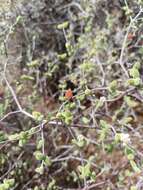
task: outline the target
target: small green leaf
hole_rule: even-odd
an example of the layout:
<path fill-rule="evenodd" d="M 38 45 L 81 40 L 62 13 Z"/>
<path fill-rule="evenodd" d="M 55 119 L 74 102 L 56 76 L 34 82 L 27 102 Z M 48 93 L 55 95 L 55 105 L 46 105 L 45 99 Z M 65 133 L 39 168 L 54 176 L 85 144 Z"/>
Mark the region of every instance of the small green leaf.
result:
<path fill-rule="evenodd" d="M 91 173 L 92 174 L 90 169 L 91 167 L 90 163 L 85 164 L 87 165 L 82 166 L 78 166 L 78 169 L 80 173 L 80 178 L 82 179 L 86 179 L 84 178 L 90 177 Z"/>
<path fill-rule="evenodd" d="M 51 179 L 53 180 L 48 184 L 48 186 L 47 190 L 53 190 L 57 187 L 55 187 L 56 182 L 55 179 Z"/>
<path fill-rule="evenodd" d="M 11 187 L 14 185 L 15 181 L 15 179 L 4 179 L 4 183 L 6 183 Z"/>
<path fill-rule="evenodd" d="M 31 68 L 36 67 L 39 65 L 39 60 L 35 60 L 31 61 L 31 62 L 26 65 Z"/>
<path fill-rule="evenodd" d="M 85 91 L 85 95 L 87 95 L 87 96 L 92 94 L 92 90 L 91 90 L 87 88 Z"/>
<path fill-rule="evenodd" d="M 134 185 L 130 187 L 130 190 L 138 190 L 138 188 Z"/>
<path fill-rule="evenodd" d="M 90 120 L 86 117 L 82 117 L 82 120 L 84 124 L 89 124 Z"/>
<path fill-rule="evenodd" d="M 67 54 L 65 53 L 61 54 L 58 54 L 58 58 L 61 60 L 65 60 L 67 58 Z"/>
<path fill-rule="evenodd" d="M 42 114 L 40 112 L 34 111 L 33 110 L 32 115 L 35 119 L 35 120 L 40 121 L 44 118 Z"/>
<path fill-rule="evenodd" d="M 50 158 L 48 157 L 50 156 L 46 156 L 44 160 L 44 164 L 48 166 L 51 166 L 52 163 Z"/>
<path fill-rule="evenodd" d="M 57 28 L 60 29 L 58 30 L 65 29 L 68 27 L 69 23 L 70 22 L 66 21 L 62 23 L 57 26 Z"/>
<path fill-rule="evenodd" d="M 18 133 L 16 133 L 12 135 L 8 135 L 8 139 L 11 141 L 15 140 L 19 140 L 20 137 Z"/>
<path fill-rule="evenodd" d="M 45 159 L 45 155 L 42 155 L 44 154 L 39 151 L 35 151 L 37 152 L 34 152 L 34 155 L 37 160 L 41 161 Z"/>
<path fill-rule="evenodd" d="M 73 139 L 72 142 L 74 144 L 78 147 L 81 148 L 85 146 L 87 142 L 86 141 L 83 135 L 78 135 L 77 139 Z"/>
<path fill-rule="evenodd" d="M 91 73 L 94 69 L 94 64 L 91 62 L 85 62 L 81 64 L 80 67 L 81 70 L 86 73 Z"/>
<path fill-rule="evenodd" d="M 135 172 L 140 173 L 141 171 L 135 162 L 136 161 L 130 160 L 130 163 L 132 167 Z"/>
<path fill-rule="evenodd" d="M 19 23 L 21 21 L 22 17 L 23 16 L 18 15 L 16 18 L 16 23 Z"/>
<path fill-rule="evenodd" d="M 35 171 L 40 174 L 42 175 L 44 172 L 44 168 L 42 163 L 41 166 L 36 168 Z"/>
<path fill-rule="evenodd" d="M 140 74 L 137 68 L 133 67 L 133 68 L 129 70 L 130 76 L 134 78 L 139 78 Z"/>
<path fill-rule="evenodd" d="M 109 91 L 111 92 L 115 92 L 115 91 L 117 88 L 117 84 L 118 84 L 116 80 L 114 80 L 110 83 L 109 84 Z"/>
<path fill-rule="evenodd" d="M 38 141 L 37 144 L 37 149 L 41 149 L 43 145 L 44 141 L 42 139 Z"/>
<path fill-rule="evenodd" d="M 135 101 L 130 98 L 132 97 L 126 96 L 125 95 L 124 99 L 128 106 L 132 108 L 136 107 L 137 105 L 138 107 L 138 102 Z"/>
<path fill-rule="evenodd" d="M 131 78 L 133 79 L 128 79 L 127 82 L 127 86 L 128 84 L 134 86 L 139 86 L 141 82 L 141 79 L 139 78 Z"/>
<path fill-rule="evenodd" d="M 35 80 L 34 77 L 26 75 L 22 75 L 21 78 L 21 80 L 27 80 L 34 81 Z"/>

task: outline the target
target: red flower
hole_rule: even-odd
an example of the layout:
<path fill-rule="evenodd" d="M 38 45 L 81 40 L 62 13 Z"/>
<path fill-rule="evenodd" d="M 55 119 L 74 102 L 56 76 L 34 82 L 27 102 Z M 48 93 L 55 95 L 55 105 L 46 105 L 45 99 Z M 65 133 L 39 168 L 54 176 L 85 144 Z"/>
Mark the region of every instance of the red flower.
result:
<path fill-rule="evenodd" d="M 68 89 L 65 93 L 65 98 L 69 100 L 73 97 L 73 93 L 71 89 Z"/>

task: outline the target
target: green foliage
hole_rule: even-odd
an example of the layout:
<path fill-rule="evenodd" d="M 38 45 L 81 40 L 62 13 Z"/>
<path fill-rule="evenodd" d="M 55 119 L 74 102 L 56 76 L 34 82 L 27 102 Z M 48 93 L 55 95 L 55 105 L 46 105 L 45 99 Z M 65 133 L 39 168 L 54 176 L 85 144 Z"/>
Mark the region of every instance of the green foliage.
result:
<path fill-rule="evenodd" d="M 61 54 L 58 54 L 58 58 L 61 60 L 65 60 L 67 58 L 67 54 L 65 53 Z"/>
<path fill-rule="evenodd" d="M 130 190 L 137 190 L 137 187 L 133 185 L 130 187 Z"/>
<path fill-rule="evenodd" d="M 110 126 L 106 121 L 102 120 L 100 120 L 100 124 L 101 128 L 100 133 L 100 139 L 99 137 L 100 141 L 104 141 L 107 137 L 110 127 Z"/>
<path fill-rule="evenodd" d="M 30 68 L 33 68 L 38 66 L 39 64 L 39 60 L 34 60 L 32 61 L 26 65 Z"/>
<path fill-rule="evenodd" d="M 85 95 L 87 95 L 87 96 L 92 94 L 92 91 L 91 90 L 87 88 L 85 91 Z"/>
<path fill-rule="evenodd" d="M 130 76 L 133 77 L 126 82 L 129 84 L 135 86 L 137 86 L 141 84 L 140 73 L 139 74 L 140 65 L 141 64 L 138 63 L 134 64 L 134 66 L 129 70 Z"/>
<path fill-rule="evenodd" d="M 72 142 L 74 144 L 79 148 L 84 148 L 86 146 L 87 142 L 83 135 L 78 135 L 77 139 L 73 139 Z"/>
<path fill-rule="evenodd" d="M 0 164 L 1 166 L 5 164 L 7 160 L 7 159 L 6 155 L 5 155 L 1 153 L 0 156 Z"/>
<path fill-rule="evenodd" d="M 125 96 L 125 98 L 124 99 L 128 106 L 132 108 L 136 107 L 138 104 L 136 101 L 132 100 L 130 96 Z"/>
<path fill-rule="evenodd" d="M 42 163 L 40 166 L 35 169 L 35 171 L 41 175 L 44 173 L 44 167 Z"/>
<path fill-rule="evenodd" d="M 40 112 L 34 111 L 33 110 L 32 115 L 36 121 L 42 121 L 43 117 L 43 116 Z"/>
<path fill-rule="evenodd" d="M 139 168 L 134 160 L 130 160 L 131 167 L 133 168 L 134 172 L 139 173 L 141 172 L 141 169 Z"/>
<path fill-rule="evenodd" d="M 37 141 L 37 149 L 41 149 L 43 145 L 44 142 L 43 139 L 41 139 Z"/>
<path fill-rule="evenodd" d="M 95 109 L 98 110 L 99 109 L 104 105 L 105 97 L 100 97 L 102 98 L 98 99 L 95 101 L 96 107 Z"/>
<path fill-rule="evenodd" d="M 70 42 L 66 42 L 65 46 L 69 56 L 71 56 L 73 54 L 74 50 L 74 49 Z"/>
<path fill-rule="evenodd" d="M 92 73 L 94 70 L 94 64 L 91 62 L 84 62 L 84 63 L 80 65 L 80 68 L 82 72 L 88 73 Z"/>
<path fill-rule="evenodd" d="M 85 124 L 89 124 L 90 120 L 86 117 L 82 117 L 82 122 Z"/>
<path fill-rule="evenodd" d="M 131 85 L 132 86 L 139 86 L 141 82 L 140 78 L 135 78 L 131 79 L 128 79 L 127 84 Z"/>
<path fill-rule="evenodd" d="M 4 178 L 3 183 L 0 184 L 0 190 L 8 190 L 14 186 L 15 180 L 13 179 L 5 179 Z"/>
<path fill-rule="evenodd" d="M 50 158 L 41 152 L 39 151 L 38 151 L 34 152 L 34 154 L 35 158 L 39 161 L 43 161 L 44 164 L 48 166 L 52 165 L 51 164 L 51 162 Z"/>
<path fill-rule="evenodd" d="M 84 180 L 84 179 L 89 178 L 91 178 L 94 182 L 96 178 L 95 173 L 96 172 L 92 172 L 91 169 L 91 164 L 89 163 L 85 164 L 87 165 L 82 166 L 78 166 L 78 169 L 80 173 L 79 177 Z"/>
<path fill-rule="evenodd" d="M 21 80 L 25 80 L 28 81 L 26 80 L 30 81 L 28 80 L 33 81 L 35 80 L 34 77 L 26 75 L 22 75 L 21 78 Z"/>
<path fill-rule="evenodd" d="M 7 135 L 2 131 L 0 131 L 0 142 L 1 142 L 7 139 Z"/>
<path fill-rule="evenodd" d="M 58 25 L 57 28 L 60 29 L 66 29 L 68 27 L 69 23 L 70 22 L 67 21 L 63 22 L 63 23 Z"/>
<path fill-rule="evenodd" d="M 19 4 L 12 4 L 9 12 L 1 13 L 0 30 L 0 48 L 2 67 L 0 68 L 1 81 L 4 91 L 0 89 L 0 151 L 0 171 L 3 181 L 0 185 L 1 190 L 24 188 L 26 183 L 26 189 L 40 190 L 77 189 L 96 188 L 96 175 L 98 188 L 110 190 L 114 187 L 118 189 L 125 189 L 136 190 L 139 178 L 134 175 L 141 175 L 142 159 L 142 98 L 143 94 L 142 85 L 142 55 L 143 51 L 142 44 L 143 37 L 141 33 L 142 23 L 143 20 L 140 8 L 143 4 L 142 0 L 117 2 L 112 0 L 109 4 L 107 1 L 95 1 L 89 0 L 77 1 L 71 0 L 69 4 L 65 1 L 34 1 L 23 1 Z M 69 88 L 73 94 L 71 99 L 66 98 L 66 93 Z M 104 179 L 108 179 L 112 177 L 112 183 L 104 183 Z M 18 101 L 23 110 L 19 110 Z M 3 66 L 7 63 L 5 72 Z M 3 3 L 2 7 L 6 5 L 4 0 Z M 121 167 L 126 163 L 125 167 Z M 119 175 L 111 175 L 115 173 Z M 111 171 L 113 167 L 114 172 Z"/>
<path fill-rule="evenodd" d="M 125 133 L 116 133 L 115 137 L 115 141 L 116 143 L 121 142 L 123 145 L 124 146 L 126 147 L 129 143 L 130 145 L 130 138 L 129 134 Z"/>
<path fill-rule="evenodd" d="M 141 172 L 141 170 L 137 165 L 134 159 L 135 159 L 135 151 L 129 147 L 127 146 L 125 149 L 125 154 L 126 154 L 132 168 L 134 172 L 139 173 Z"/>
<path fill-rule="evenodd" d="M 112 96 L 116 96 L 118 94 L 117 90 L 118 86 L 118 84 L 117 80 L 113 80 L 110 84 L 109 82 L 109 92 L 110 92 Z"/>
<path fill-rule="evenodd" d="M 71 124 L 72 120 L 73 120 L 73 116 L 71 112 L 67 110 L 63 111 L 62 111 L 57 114 L 57 118 L 61 119 L 64 123 L 68 125 Z"/>
<path fill-rule="evenodd" d="M 53 179 L 49 184 L 47 188 L 47 190 L 57 190 L 56 183 L 57 182 Z"/>
<path fill-rule="evenodd" d="M 4 114 L 4 105 L 2 104 L 0 104 L 0 116 L 1 118 Z"/>
<path fill-rule="evenodd" d="M 138 69 L 135 67 L 133 67 L 133 68 L 129 70 L 130 74 L 131 77 L 135 78 L 139 78 L 140 76 Z"/>

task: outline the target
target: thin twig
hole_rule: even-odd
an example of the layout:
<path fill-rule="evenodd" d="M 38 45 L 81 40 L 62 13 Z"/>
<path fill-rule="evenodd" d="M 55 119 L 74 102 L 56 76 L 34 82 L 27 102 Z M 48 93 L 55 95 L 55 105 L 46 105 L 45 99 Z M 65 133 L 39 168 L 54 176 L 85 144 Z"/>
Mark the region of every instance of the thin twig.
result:
<path fill-rule="evenodd" d="M 127 29 L 127 31 L 124 38 L 123 42 L 120 56 L 119 63 L 122 69 L 127 77 L 128 79 L 129 77 L 129 75 L 124 65 L 123 59 L 125 50 L 128 37 L 129 33 L 134 22 L 136 21 L 143 11 L 143 9 L 140 8 L 140 10 L 136 16 L 132 19 L 131 20 L 129 25 Z"/>
<path fill-rule="evenodd" d="M 6 173 L 1 176 L 0 179 L 1 181 L 4 177 L 5 179 L 5 175 L 6 177 L 10 172 L 13 168 L 14 170 L 14 168 L 19 160 L 20 160 L 24 153 L 24 152 L 25 151 L 21 152 L 17 159 L 14 163 L 9 169 Z"/>

